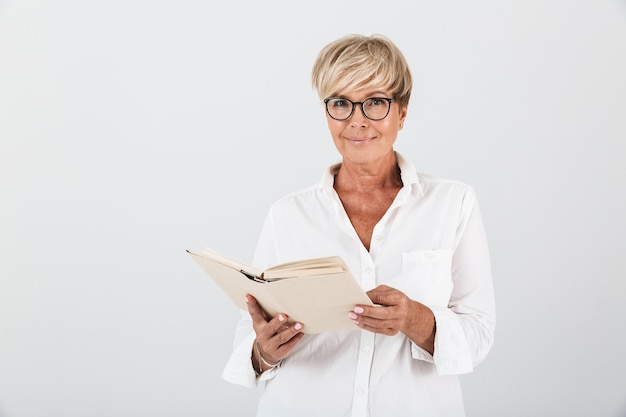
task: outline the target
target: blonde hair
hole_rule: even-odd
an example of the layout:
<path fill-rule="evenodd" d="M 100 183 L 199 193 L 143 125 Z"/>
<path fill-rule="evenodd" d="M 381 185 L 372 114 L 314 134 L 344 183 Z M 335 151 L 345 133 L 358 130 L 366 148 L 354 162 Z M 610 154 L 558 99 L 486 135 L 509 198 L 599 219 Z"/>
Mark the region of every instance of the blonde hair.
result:
<path fill-rule="evenodd" d="M 355 35 L 349 35 L 338 39 L 325 46 L 319 53 L 314 64 L 312 72 L 312 83 L 320 98 L 324 99 L 346 91 L 355 90 L 368 85 L 379 85 L 388 88 L 401 107 L 408 105 L 412 87 L 412 77 L 407 63 L 402 53 L 390 40 L 383 36 L 375 34 L 371 36 Z"/>

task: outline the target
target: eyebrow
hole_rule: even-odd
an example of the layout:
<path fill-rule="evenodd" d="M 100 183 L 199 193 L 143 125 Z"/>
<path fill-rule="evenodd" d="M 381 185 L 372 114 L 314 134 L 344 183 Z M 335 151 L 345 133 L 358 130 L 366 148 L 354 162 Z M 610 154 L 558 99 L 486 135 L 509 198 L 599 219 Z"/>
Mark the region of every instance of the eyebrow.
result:
<path fill-rule="evenodd" d="M 365 100 L 369 98 L 376 98 L 378 94 L 379 95 L 384 97 L 383 98 L 393 95 L 382 91 L 378 90 L 373 92 L 372 92 L 366 96 L 363 100 Z M 330 97 L 333 98 L 339 98 L 348 100 L 352 101 L 345 95 L 334 95 Z"/>

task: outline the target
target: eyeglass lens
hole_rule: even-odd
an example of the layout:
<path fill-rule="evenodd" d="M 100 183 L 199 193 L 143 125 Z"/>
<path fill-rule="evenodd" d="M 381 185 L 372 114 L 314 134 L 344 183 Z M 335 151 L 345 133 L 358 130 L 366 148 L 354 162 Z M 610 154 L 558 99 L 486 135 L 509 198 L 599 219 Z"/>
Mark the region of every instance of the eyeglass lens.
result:
<path fill-rule="evenodd" d="M 350 117 L 354 110 L 354 105 L 360 105 L 363 112 L 366 117 L 373 120 L 380 120 L 386 117 L 390 108 L 390 99 L 380 98 L 370 98 L 361 103 L 356 102 L 356 103 L 346 99 L 338 98 L 331 98 L 326 102 L 327 111 L 332 118 L 339 120 L 344 120 Z"/>

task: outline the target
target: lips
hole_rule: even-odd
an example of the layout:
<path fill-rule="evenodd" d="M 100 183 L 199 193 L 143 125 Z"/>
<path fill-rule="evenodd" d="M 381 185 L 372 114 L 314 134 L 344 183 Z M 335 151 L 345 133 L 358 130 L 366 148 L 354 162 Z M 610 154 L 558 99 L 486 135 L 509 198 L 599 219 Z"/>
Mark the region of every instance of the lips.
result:
<path fill-rule="evenodd" d="M 371 137 L 350 137 L 346 138 L 346 140 L 352 143 L 357 144 L 364 144 L 369 142 L 373 140 L 373 138 Z"/>

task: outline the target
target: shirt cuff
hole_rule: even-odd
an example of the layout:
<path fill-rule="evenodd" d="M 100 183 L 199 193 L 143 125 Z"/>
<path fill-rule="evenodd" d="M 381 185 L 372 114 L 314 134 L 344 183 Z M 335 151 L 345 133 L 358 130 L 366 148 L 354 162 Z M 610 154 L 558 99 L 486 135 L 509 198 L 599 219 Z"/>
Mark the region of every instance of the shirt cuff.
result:
<path fill-rule="evenodd" d="M 437 372 L 439 376 L 450 375 L 455 375 L 473 372 L 473 363 L 465 333 L 455 313 L 446 308 L 440 307 L 430 307 L 434 314 L 436 325 L 434 356 L 413 342 L 411 342 L 411 354 L 414 359 L 421 360 L 434 364 Z"/>
<path fill-rule="evenodd" d="M 252 349 L 256 336 L 254 332 L 250 332 L 234 350 L 229 359 L 221 376 L 226 381 L 235 384 L 250 388 L 256 387 L 258 383 L 273 378 L 277 373 L 280 366 L 271 369 L 264 372 L 258 377 L 252 365 L 251 359 Z"/>

